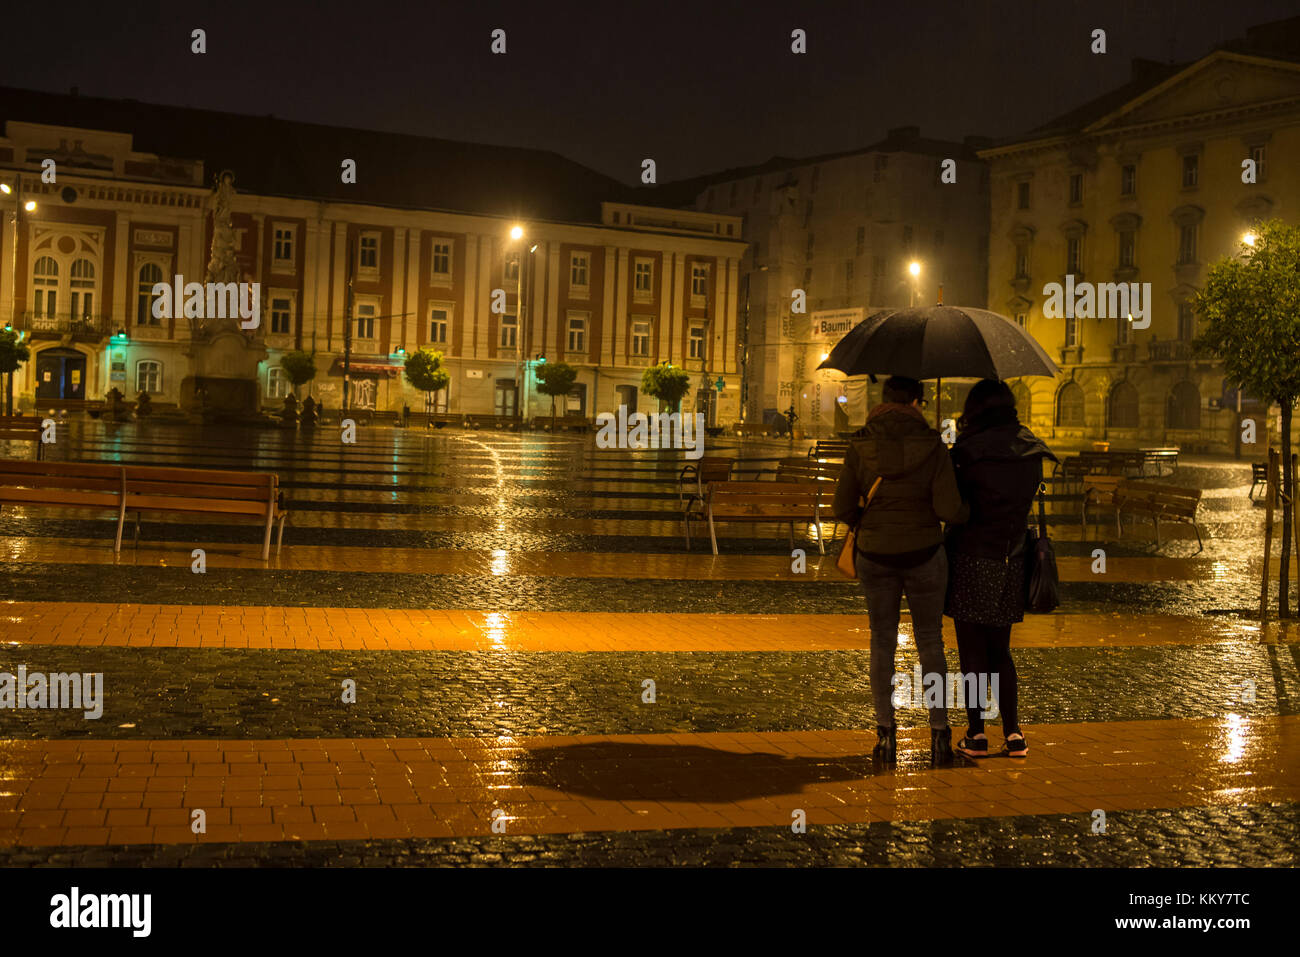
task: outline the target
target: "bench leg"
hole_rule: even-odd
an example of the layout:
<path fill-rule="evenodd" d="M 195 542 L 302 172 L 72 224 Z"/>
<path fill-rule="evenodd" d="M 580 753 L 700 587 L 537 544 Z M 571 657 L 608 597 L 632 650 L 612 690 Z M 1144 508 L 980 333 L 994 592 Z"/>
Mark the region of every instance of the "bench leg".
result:
<path fill-rule="evenodd" d="M 814 519 L 817 533 L 817 542 L 819 549 L 819 553 L 824 556 L 825 555 L 824 538 L 823 529 L 819 513 L 814 515 Z"/>
<path fill-rule="evenodd" d="M 707 511 L 707 516 L 712 548 L 712 552 L 715 556 L 718 555 L 718 550 L 716 542 L 716 537 L 711 507 Z"/>
<path fill-rule="evenodd" d="M 119 518 L 118 522 L 114 549 L 115 553 L 120 553 L 121 548 L 124 524 L 126 515 L 125 500 L 123 499 L 119 512 Z"/>
<path fill-rule="evenodd" d="M 134 547 L 138 548 L 140 533 L 140 512 L 134 512 L 135 519 L 134 523 L 133 546 Z"/>
<path fill-rule="evenodd" d="M 1191 522 L 1198 541 L 1198 553 L 1204 549 L 1202 538 L 1197 525 L 1194 520 Z"/>
<path fill-rule="evenodd" d="M 282 542 L 284 528 L 288 513 L 283 513 L 280 518 L 279 527 L 276 544 L 276 552 L 278 557 L 280 553 Z"/>
<path fill-rule="evenodd" d="M 683 518 L 684 530 L 686 546 L 687 551 L 690 552 L 690 517 L 689 506 L 684 513 Z"/>
<path fill-rule="evenodd" d="M 268 511 L 265 529 L 262 557 L 262 561 L 269 561 L 270 544 L 273 529 L 274 515 L 272 511 Z"/>

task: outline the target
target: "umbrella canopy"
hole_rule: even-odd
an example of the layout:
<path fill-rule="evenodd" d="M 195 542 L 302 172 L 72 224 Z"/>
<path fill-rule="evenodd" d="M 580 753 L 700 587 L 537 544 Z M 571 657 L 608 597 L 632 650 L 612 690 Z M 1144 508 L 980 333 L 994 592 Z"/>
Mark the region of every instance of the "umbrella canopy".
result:
<path fill-rule="evenodd" d="M 920 380 L 943 378 L 991 378 L 1004 379 L 1022 376 L 1056 376 L 1060 370 L 1039 344 L 1020 325 L 998 314 L 979 308 L 938 306 L 883 310 L 863 320 L 839 341 L 818 368 L 838 370 L 852 376 L 871 374 L 900 375 Z"/>

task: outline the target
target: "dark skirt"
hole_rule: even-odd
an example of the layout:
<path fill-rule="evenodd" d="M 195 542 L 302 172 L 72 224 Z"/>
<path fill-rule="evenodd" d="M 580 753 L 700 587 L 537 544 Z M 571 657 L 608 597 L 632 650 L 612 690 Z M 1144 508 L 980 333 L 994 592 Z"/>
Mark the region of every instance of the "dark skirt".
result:
<path fill-rule="evenodd" d="M 955 619 L 993 626 L 1008 626 L 1022 621 L 1024 612 L 1024 557 L 1017 556 L 1005 561 L 957 552 L 949 552 L 949 582 L 945 606 L 945 614 Z"/>

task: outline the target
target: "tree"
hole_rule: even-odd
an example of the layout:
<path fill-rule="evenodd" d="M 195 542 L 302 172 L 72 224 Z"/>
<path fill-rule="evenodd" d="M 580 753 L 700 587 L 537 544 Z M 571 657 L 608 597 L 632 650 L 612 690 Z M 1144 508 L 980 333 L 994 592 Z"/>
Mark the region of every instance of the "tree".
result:
<path fill-rule="evenodd" d="M 22 363 L 30 359 L 30 349 L 22 343 L 20 333 L 12 329 L 0 330 L 0 372 L 5 378 L 5 414 L 13 416 L 13 375 Z"/>
<path fill-rule="evenodd" d="M 432 394 L 447 387 L 450 381 L 450 375 L 442 366 L 443 352 L 428 348 L 423 348 L 408 355 L 404 364 L 404 376 L 406 381 L 415 388 L 424 393 L 424 410 L 427 414 L 430 409 Z"/>
<path fill-rule="evenodd" d="M 1283 479 L 1282 552 L 1279 579 L 1278 615 L 1289 616 L 1289 551 L 1291 538 L 1294 478 L 1291 467 L 1291 430 L 1294 405 L 1300 394 L 1300 229 L 1273 219 L 1255 230 L 1253 246 L 1242 242 L 1241 255 L 1216 262 L 1208 271 L 1205 286 L 1196 298 L 1195 308 L 1207 322 L 1204 334 L 1196 341 L 1199 351 L 1223 360 L 1225 377 L 1241 389 L 1280 406 Z"/>
<path fill-rule="evenodd" d="M 292 351 L 283 355 L 280 360 L 280 365 L 292 383 L 295 397 L 300 386 L 314 379 L 317 373 L 314 357 L 310 354 L 302 351 Z"/>
<path fill-rule="evenodd" d="M 578 370 L 563 362 L 541 362 L 536 366 L 535 373 L 537 391 L 551 398 L 552 431 L 554 432 L 556 412 L 556 397 L 569 394 L 577 377 Z"/>
<path fill-rule="evenodd" d="M 642 391 L 669 406 L 670 411 L 678 412 L 680 401 L 690 388 L 689 376 L 686 371 L 666 361 L 644 370 L 642 380 Z"/>

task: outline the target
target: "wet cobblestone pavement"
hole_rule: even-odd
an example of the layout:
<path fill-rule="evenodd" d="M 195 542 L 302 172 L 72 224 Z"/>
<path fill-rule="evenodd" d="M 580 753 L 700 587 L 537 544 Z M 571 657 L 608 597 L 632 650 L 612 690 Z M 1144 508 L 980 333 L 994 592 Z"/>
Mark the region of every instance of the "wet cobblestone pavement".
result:
<path fill-rule="evenodd" d="M 140 547 L 112 556 L 112 521 L 89 512 L 7 507 L 0 516 L 0 672 L 103 674 L 103 717 L 89 721 L 76 709 L 0 709 L 0 865 L 291 866 L 855 866 L 1295 866 L 1300 845 L 1300 636 L 1216 613 L 1256 606 L 1260 512 L 1246 500 L 1250 469 L 1234 463 L 1186 464 L 1172 480 L 1204 488 L 1205 554 L 1180 528 L 1158 551 L 1143 527 L 1114 542 L 1113 527 L 1083 532 L 1067 488 L 1053 487 L 1053 531 L 1062 560 L 1062 610 L 1016 632 L 1022 720 L 1033 746 L 1029 760 L 931 771 L 923 760 L 924 710 L 900 709 L 910 749 L 895 773 L 872 768 L 865 608 L 855 584 L 836 579 L 807 528 L 794 531 L 810 571 L 793 573 L 785 528 L 723 525 L 716 560 L 698 522 L 686 551 L 676 480 L 682 461 L 667 453 L 597 453 L 590 438 L 361 428 L 357 447 L 342 447 L 331 430 L 215 434 L 176 426 L 69 423 L 52 459 L 277 471 L 291 512 L 282 558 L 260 564 L 255 526 L 145 515 Z M 714 451 L 739 454 L 745 479 L 793 451 L 787 443 L 721 441 Z M 313 650 L 268 647 L 282 609 L 305 614 Z M 187 808 L 205 807 L 213 826 L 197 837 L 185 825 Z M 790 809 L 807 806 L 808 833 L 791 833 Z M 489 833 L 492 810 L 508 810 L 507 834 Z M 191 548 L 210 553 L 205 574 L 190 571 Z M 1107 833 L 1091 833 L 1093 808 L 1107 810 Z M 1097 546 L 1111 563 L 1104 575 L 1089 570 Z M 904 641 L 898 668 L 911 672 L 916 654 Z M 355 681 L 355 703 L 340 696 Z"/>

